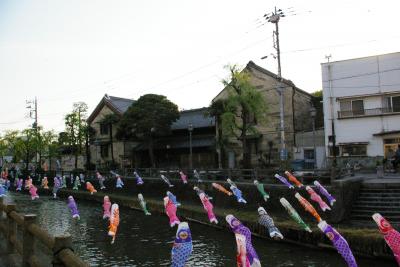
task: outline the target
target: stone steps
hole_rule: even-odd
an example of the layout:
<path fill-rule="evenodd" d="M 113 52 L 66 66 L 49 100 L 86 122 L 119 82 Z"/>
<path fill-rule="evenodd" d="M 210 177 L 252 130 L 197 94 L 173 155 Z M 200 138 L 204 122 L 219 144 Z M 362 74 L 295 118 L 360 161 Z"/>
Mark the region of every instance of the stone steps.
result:
<path fill-rule="evenodd" d="M 353 204 L 350 217 L 351 221 L 361 225 L 374 225 L 375 223 L 372 218 L 373 213 L 379 213 L 383 216 L 392 224 L 396 225 L 400 224 L 400 186 L 396 186 L 392 185 L 390 187 L 377 184 L 373 185 L 374 186 L 364 184 L 360 190 L 357 200 Z"/>

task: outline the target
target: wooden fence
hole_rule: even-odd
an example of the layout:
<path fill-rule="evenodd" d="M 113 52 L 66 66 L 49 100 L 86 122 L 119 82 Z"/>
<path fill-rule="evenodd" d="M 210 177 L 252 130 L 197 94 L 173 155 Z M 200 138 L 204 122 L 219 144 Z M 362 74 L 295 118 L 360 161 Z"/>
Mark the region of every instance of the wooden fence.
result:
<path fill-rule="evenodd" d="M 65 267 L 87 267 L 89 265 L 73 252 L 72 245 L 72 240 L 70 235 L 57 236 L 53 237 L 46 231 L 42 229 L 35 223 L 36 215 L 34 214 L 28 214 L 22 215 L 16 212 L 16 205 L 12 204 L 4 203 L 4 198 L 0 198 L 0 218 L 2 219 L 0 222 L 0 231 L 6 238 L 6 245 L 7 249 L 6 253 L 11 254 L 17 253 L 21 255 L 22 267 L 26 267 L 30 266 L 34 267 L 38 267 L 42 266 L 38 258 L 35 254 L 35 242 L 39 241 L 46 247 L 51 250 L 53 255 L 52 260 L 52 265 L 55 267 L 67 266 Z M 18 231 L 22 231 L 22 241 L 18 240 Z"/>

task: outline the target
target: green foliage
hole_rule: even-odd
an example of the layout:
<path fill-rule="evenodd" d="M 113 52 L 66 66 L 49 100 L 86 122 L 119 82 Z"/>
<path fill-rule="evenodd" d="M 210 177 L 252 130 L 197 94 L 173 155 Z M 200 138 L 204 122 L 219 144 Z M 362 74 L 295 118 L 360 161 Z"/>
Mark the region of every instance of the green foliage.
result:
<path fill-rule="evenodd" d="M 322 100 L 323 95 L 323 91 L 322 90 L 318 90 L 311 93 L 314 97 L 320 98 Z"/>
<path fill-rule="evenodd" d="M 162 135 L 170 131 L 170 125 L 180 117 L 177 105 L 168 100 L 165 96 L 153 94 L 147 94 L 142 96 L 135 102 L 134 102 L 124 114 L 118 126 L 117 133 L 117 138 L 122 139 L 124 138 L 129 139 L 145 139 L 153 135 Z"/>
<path fill-rule="evenodd" d="M 267 106 L 266 105 L 262 95 L 250 82 L 250 75 L 246 70 L 240 71 L 236 65 L 232 66 L 229 66 L 230 75 L 228 79 L 221 82 L 226 86 L 228 93 L 228 97 L 224 102 L 223 107 L 224 105 L 222 116 L 221 114 L 223 133 L 231 136 L 235 136 L 238 138 L 243 138 L 248 135 L 258 133 L 257 129 L 253 126 L 259 122 L 265 121 L 266 117 Z"/>

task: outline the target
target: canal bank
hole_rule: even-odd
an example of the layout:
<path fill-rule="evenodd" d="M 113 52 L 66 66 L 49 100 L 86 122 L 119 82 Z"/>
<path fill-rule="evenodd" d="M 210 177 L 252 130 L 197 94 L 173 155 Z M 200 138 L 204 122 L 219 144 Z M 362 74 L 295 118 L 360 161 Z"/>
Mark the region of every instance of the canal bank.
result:
<path fill-rule="evenodd" d="M 124 189 L 115 189 L 115 180 L 108 180 L 106 184 L 107 188 L 105 192 L 99 192 L 93 195 L 83 190 L 76 191 L 68 189 L 60 190 L 59 195 L 64 197 L 71 195 L 78 199 L 101 202 L 106 194 L 110 196 L 112 201 L 129 208 L 140 210 L 137 194 L 142 192 L 152 213 L 164 214 L 162 199 L 167 190 L 171 190 L 182 204 L 178 210 L 178 216 L 182 218 L 221 229 L 226 229 L 225 216 L 229 214 L 233 214 L 249 227 L 254 235 L 266 239 L 271 239 L 267 236 L 266 229 L 257 224 L 257 209 L 259 204 L 263 205 L 272 216 L 285 238 L 284 241 L 273 241 L 277 242 L 285 242 L 321 250 L 335 250 L 327 239 L 316 226 L 317 222 L 314 220 L 297 205 L 293 190 L 277 185 L 266 185 L 266 190 L 270 195 L 270 199 L 267 203 L 263 203 L 261 198 L 253 185 L 244 183 L 237 183 L 249 203 L 245 205 L 239 204 L 234 199 L 212 189 L 210 181 L 201 184 L 202 189 L 212 196 L 216 214 L 220 223 L 218 226 L 208 224 L 208 219 L 196 194 L 193 190 L 193 184 L 184 185 L 178 180 L 171 180 L 175 185 L 172 189 L 158 179 L 146 179 L 144 185 L 137 186 L 134 180 L 126 179 Z M 392 253 L 377 228 L 359 228 L 333 223 L 334 227 L 346 238 L 354 254 L 362 257 L 395 262 Z M 311 227 L 314 232 L 308 233 L 300 229 L 294 222 L 289 219 L 279 201 L 282 196 L 288 199 L 299 212 L 303 218 Z M 320 213 L 322 218 L 332 224 L 331 218 L 338 215 L 343 216 L 346 212 L 341 208 L 349 197 L 341 197 L 341 194 L 335 194 L 335 187 L 328 187 L 338 200 L 331 213 Z M 352 182 L 352 186 L 340 185 L 354 191 L 358 184 Z"/>

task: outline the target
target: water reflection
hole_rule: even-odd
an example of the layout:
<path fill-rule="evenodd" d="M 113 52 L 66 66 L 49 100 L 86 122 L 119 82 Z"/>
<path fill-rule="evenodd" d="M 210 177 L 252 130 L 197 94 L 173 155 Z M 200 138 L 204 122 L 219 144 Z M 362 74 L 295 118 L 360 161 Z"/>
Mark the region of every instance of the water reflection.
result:
<path fill-rule="evenodd" d="M 15 200 L 20 211 L 27 213 L 36 213 L 38 216 L 37 223 L 47 229 L 50 234 L 56 235 L 68 232 L 72 235 L 75 252 L 93 266 L 170 266 L 170 252 L 176 229 L 171 229 L 168 224 L 168 217 L 159 215 L 145 216 L 143 213 L 121 207 L 121 221 L 115 244 L 110 245 L 110 239 L 107 235 L 107 222 L 102 219 L 102 205 L 96 202 L 77 201 L 81 217 L 79 221 L 73 220 L 68 209 L 66 200 L 54 200 L 50 197 L 42 196 L 39 200 L 31 201 L 28 195 L 14 194 L 8 197 Z M 335 252 L 329 252 L 316 250 L 255 238 L 253 242 L 263 266 L 287 267 L 291 266 L 302 267 L 315 267 L 319 266 L 330 267 L 346 266 L 341 257 Z M 235 257 L 235 242 L 233 234 L 224 230 L 219 230 L 196 224 L 190 223 L 193 239 L 194 249 L 187 266 L 236 266 Z M 359 266 L 378 266 L 382 267 L 397 266 L 394 262 L 381 262 L 362 259 L 358 259 Z"/>

